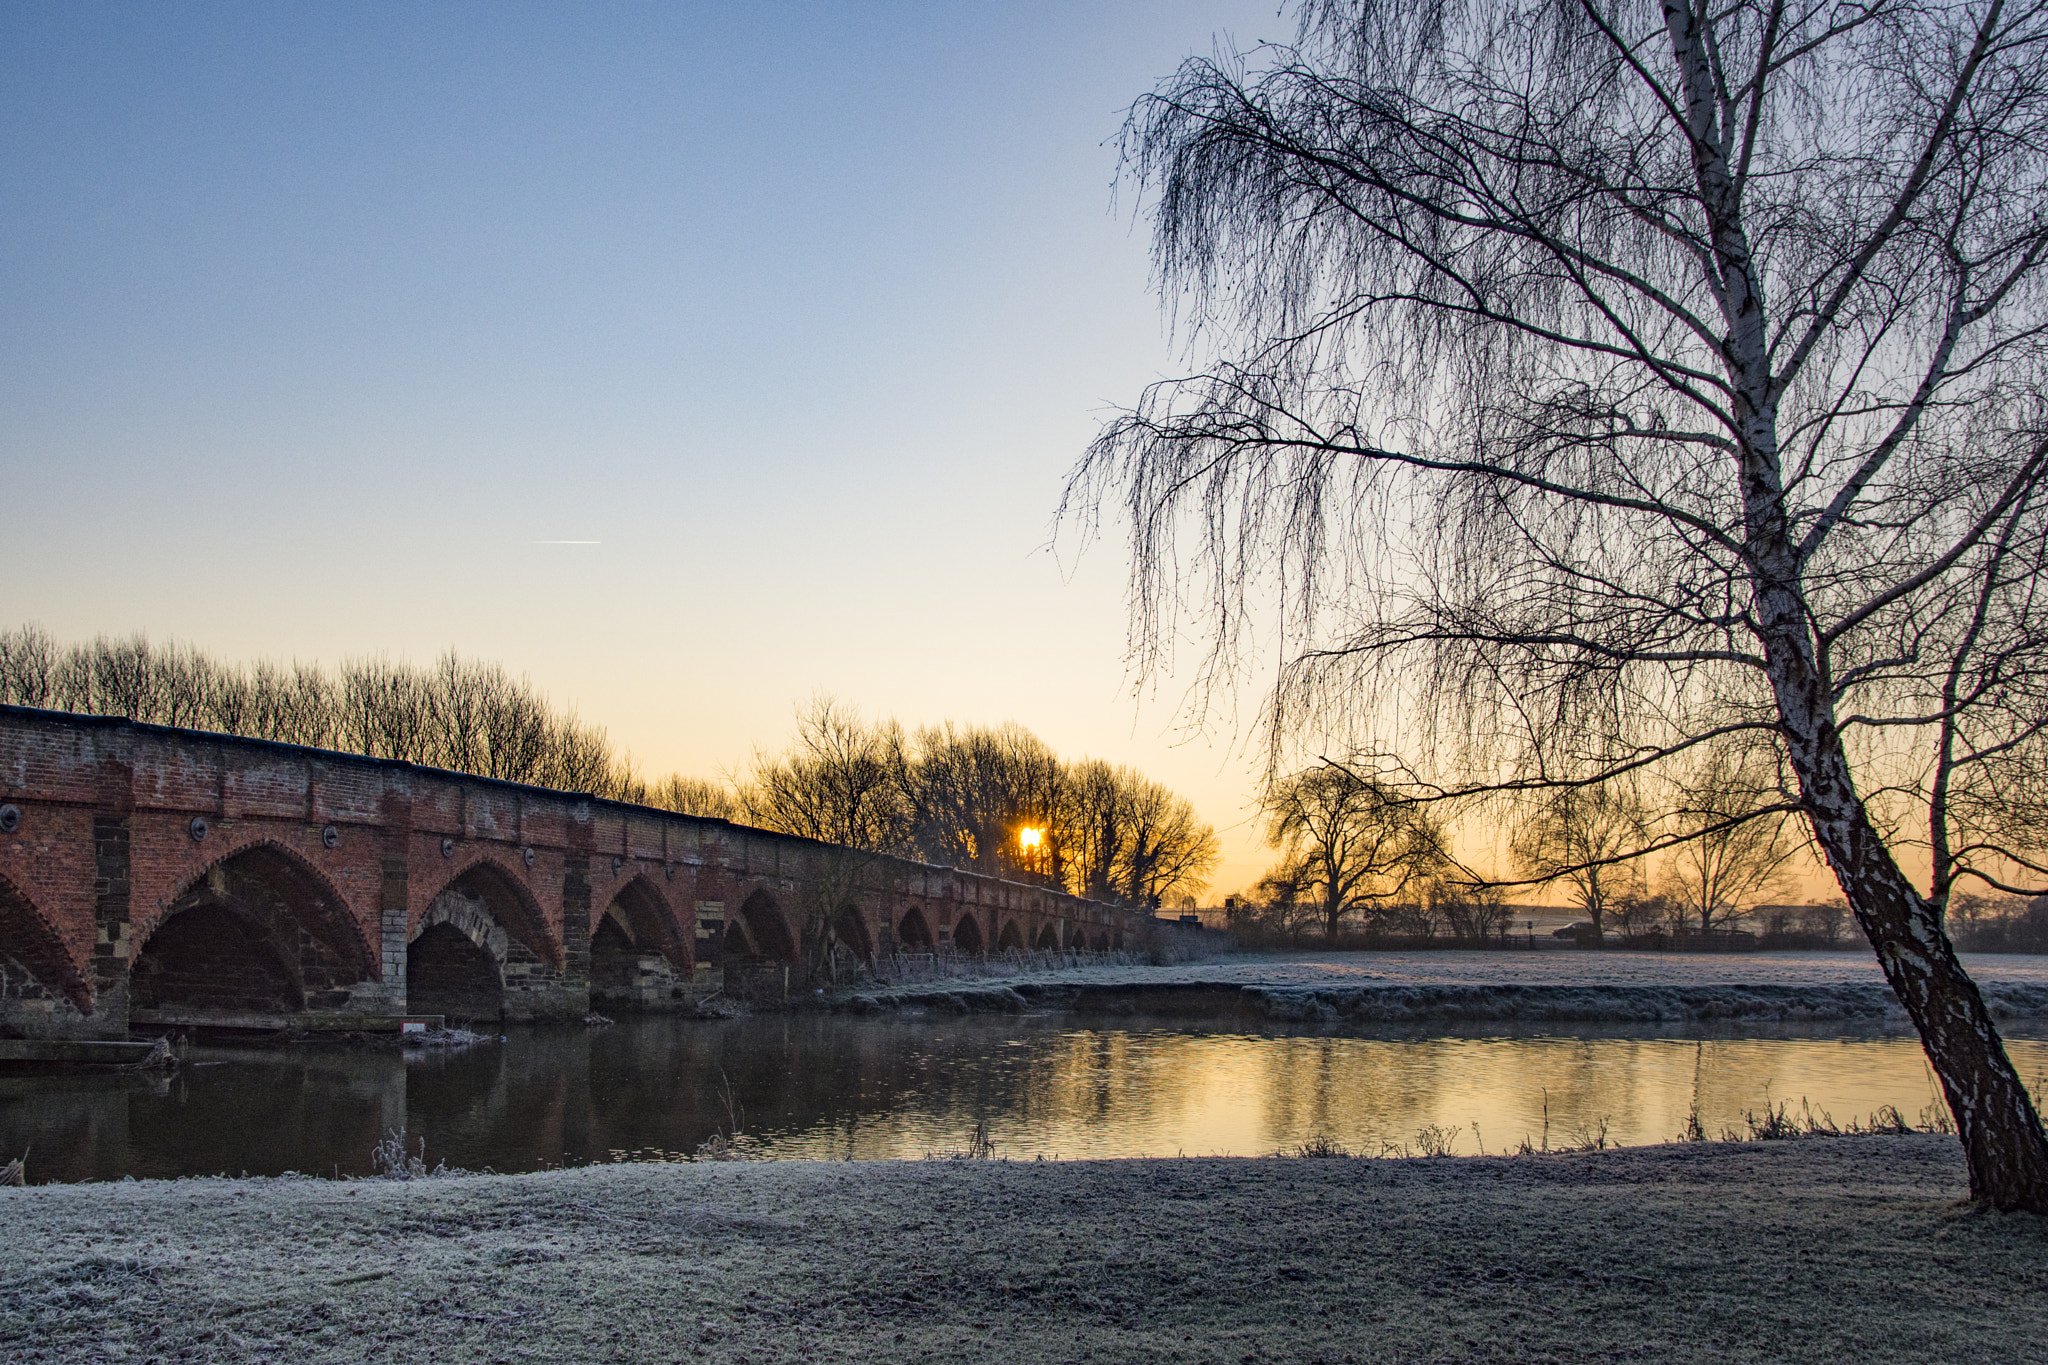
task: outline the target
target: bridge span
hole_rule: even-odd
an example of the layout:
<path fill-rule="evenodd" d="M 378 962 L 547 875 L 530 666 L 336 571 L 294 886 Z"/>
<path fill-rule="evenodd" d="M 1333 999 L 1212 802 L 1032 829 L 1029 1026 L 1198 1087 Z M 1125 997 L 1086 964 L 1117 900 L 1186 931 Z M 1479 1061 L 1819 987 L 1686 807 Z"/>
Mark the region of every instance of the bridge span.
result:
<path fill-rule="evenodd" d="M 106 718 L 0 706 L 0 1036 L 106 1037 L 183 1027 L 338 1029 L 389 1026 L 396 1015 L 439 1014 L 460 1022 L 581 1017 L 593 1007 L 685 1008 L 735 982 L 801 981 L 806 952 L 861 960 L 896 951 L 982 953 L 1012 949 L 1120 947 L 1143 913 L 973 873 L 863 853 L 745 826 L 396 762 Z"/>

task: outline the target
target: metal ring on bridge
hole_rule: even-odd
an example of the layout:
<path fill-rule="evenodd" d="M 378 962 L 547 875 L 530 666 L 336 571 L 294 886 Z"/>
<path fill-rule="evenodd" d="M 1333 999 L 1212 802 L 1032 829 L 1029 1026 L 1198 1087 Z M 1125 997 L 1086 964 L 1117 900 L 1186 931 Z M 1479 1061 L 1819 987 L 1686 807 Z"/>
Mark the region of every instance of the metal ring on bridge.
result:
<path fill-rule="evenodd" d="M 443 858 L 452 858 L 455 851 L 455 841 L 451 838 L 445 837 L 441 840 L 440 851 Z"/>
<path fill-rule="evenodd" d="M 188 824 L 188 831 L 192 839 L 196 842 L 204 840 L 209 832 L 211 826 L 204 816 L 194 816 Z"/>
<path fill-rule="evenodd" d="M 19 808 L 12 804 L 0 805 L 0 833 L 12 834 L 18 830 L 21 824 L 22 818 Z"/>
<path fill-rule="evenodd" d="M 322 845 L 329 849 L 337 848 L 341 839 L 336 825 L 329 824 L 324 827 L 321 834 Z"/>

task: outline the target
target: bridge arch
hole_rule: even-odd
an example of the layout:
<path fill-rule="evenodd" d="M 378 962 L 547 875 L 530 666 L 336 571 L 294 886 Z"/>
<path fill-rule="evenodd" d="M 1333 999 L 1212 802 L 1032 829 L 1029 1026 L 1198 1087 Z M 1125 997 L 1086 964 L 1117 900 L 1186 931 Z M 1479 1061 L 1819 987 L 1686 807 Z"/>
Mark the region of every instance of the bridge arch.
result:
<path fill-rule="evenodd" d="M 997 941 L 997 951 L 1023 951 L 1025 944 L 1022 932 L 1015 918 L 1005 919 Z"/>
<path fill-rule="evenodd" d="M 91 988 L 58 934 L 25 893 L 0 876 L 0 1027 L 29 1024 L 30 1016 L 51 1011 L 61 999 L 82 1014 L 91 1015 L 94 1005 Z"/>
<path fill-rule="evenodd" d="M 429 900 L 412 930 L 415 936 L 430 923 L 447 921 L 459 900 L 481 910 L 527 952 L 558 971 L 563 965 L 562 947 L 557 936 L 550 931 L 542 909 L 519 875 L 488 853 L 472 859 L 453 872 Z"/>
<path fill-rule="evenodd" d="M 593 1000 L 619 1004 L 651 1005 L 672 998 L 679 975 L 687 979 L 694 966 L 694 947 L 678 930 L 666 899 L 648 879 L 636 876 L 616 893 L 591 934 L 591 990 Z"/>
<path fill-rule="evenodd" d="M 954 927 L 952 934 L 952 941 L 956 949 L 961 953 L 978 955 L 984 952 L 986 945 L 984 936 L 973 914 L 963 913 Z"/>
<path fill-rule="evenodd" d="M 377 959 L 343 897 L 316 868 L 285 845 L 262 839 L 222 854 L 179 892 L 139 939 L 130 970 L 131 1021 L 278 1027 L 286 1016 L 302 1010 L 339 1010 L 349 1006 L 356 985 L 379 980 Z"/>
<path fill-rule="evenodd" d="M 723 956 L 727 962 L 743 962 L 749 959 L 788 963 L 797 962 L 798 954 L 795 938 L 788 921 L 772 896 L 764 889 L 758 889 L 748 896 L 727 926 Z"/>
<path fill-rule="evenodd" d="M 863 963 L 872 963 L 875 959 L 875 947 L 864 917 L 856 906 L 848 905 L 842 909 L 833 926 L 834 939 L 837 945 L 843 947 Z"/>
<path fill-rule="evenodd" d="M 1060 947 L 1058 928 L 1054 922 L 1048 922 L 1040 930 L 1034 944 L 1035 948 L 1042 951 L 1057 951 Z"/>
<path fill-rule="evenodd" d="M 928 922 L 919 908 L 912 906 L 902 917 L 897 928 L 897 941 L 903 948 L 929 952 L 934 942 L 933 935 Z"/>
<path fill-rule="evenodd" d="M 538 978 L 558 975 L 562 961 L 560 945 L 547 933 L 541 909 L 514 875 L 488 856 L 475 859 L 457 873 L 430 899 L 417 924 L 407 952 L 407 1008 L 414 1013 L 440 1014 L 461 1021 L 494 1021 L 506 1018 L 509 992 Z"/>

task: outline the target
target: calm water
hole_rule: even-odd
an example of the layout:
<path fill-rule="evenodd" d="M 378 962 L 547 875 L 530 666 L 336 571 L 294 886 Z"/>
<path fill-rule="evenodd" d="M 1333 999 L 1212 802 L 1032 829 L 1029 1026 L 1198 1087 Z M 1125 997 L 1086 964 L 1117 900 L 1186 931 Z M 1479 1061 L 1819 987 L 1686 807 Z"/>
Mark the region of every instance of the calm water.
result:
<path fill-rule="evenodd" d="M 714 1023 L 647 1017 L 602 1030 L 515 1029 L 504 1043 L 443 1055 L 316 1049 L 264 1052 L 196 1049 L 176 1076 L 0 1077 L 0 1155 L 30 1150 L 29 1175 L 37 1181 L 248 1172 L 367 1173 L 378 1136 L 396 1126 L 425 1139 L 428 1162 L 511 1171 L 689 1150 L 736 1119 L 763 1156 L 908 1158 L 962 1148 L 985 1122 L 1001 1156 L 1087 1158 L 1151 1155 L 1264 1154 L 1322 1135 L 1370 1152 L 1409 1142 L 1424 1124 L 1457 1129 L 1456 1152 L 1497 1151 L 1528 1136 L 1557 1146 L 1604 1122 L 1610 1142 L 1667 1141 L 1681 1128 L 1696 1092 L 1710 1132 L 1773 1100 L 1806 1101 L 1845 1122 L 1891 1103 L 1913 1119 L 1933 1096 L 1919 1044 L 1910 1036 L 1627 1034 L 1418 1036 L 1257 1034 L 1135 1028 L 1080 1028 L 1059 1019 L 870 1020 L 833 1018 L 760 1018 Z M 2012 1039 L 2013 1058 L 2029 1081 L 2048 1071 L 2048 1040 Z"/>

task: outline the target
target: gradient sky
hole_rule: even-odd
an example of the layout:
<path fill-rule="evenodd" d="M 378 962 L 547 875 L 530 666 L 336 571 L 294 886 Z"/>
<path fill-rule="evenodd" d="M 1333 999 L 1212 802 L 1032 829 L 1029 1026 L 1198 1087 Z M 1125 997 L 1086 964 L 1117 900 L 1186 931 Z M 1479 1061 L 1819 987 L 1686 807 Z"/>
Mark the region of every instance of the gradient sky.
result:
<path fill-rule="evenodd" d="M 1121 110 L 1186 55 L 1290 31 L 1265 3 L 1052 0 L 1028 6 L 886 3 L 824 5 L 8 4 L 0 7 L 0 595 L 0 625 L 35 620 L 65 639 L 141 630 L 238 658 L 430 657 L 447 648 L 503 661 L 608 730 L 644 769 L 713 775 L 787 739 L 795 705 L 819 690 L 904 721 L 1021 722 L 1062 752 L 1132 763 L 1189 795 L 1225 838 L 1217 894 L 1250 882 L 1269 860 L 1248 810 L 1255 766 L 1230 732 L 1186 739 L 1173 726 L 1182 684 L 1162 679 L 1141 698 L 1124 666 L 1123 545 L 1110 539 L 1079 558 L 1047 549 L 1062 478 L 1111 408 L 1172 367 L 1174 353 L 1148 280 L 1145 230 L 1111 194 Z"/>

